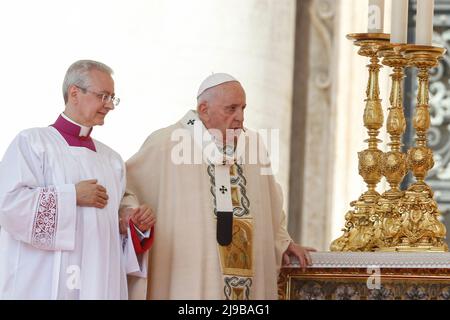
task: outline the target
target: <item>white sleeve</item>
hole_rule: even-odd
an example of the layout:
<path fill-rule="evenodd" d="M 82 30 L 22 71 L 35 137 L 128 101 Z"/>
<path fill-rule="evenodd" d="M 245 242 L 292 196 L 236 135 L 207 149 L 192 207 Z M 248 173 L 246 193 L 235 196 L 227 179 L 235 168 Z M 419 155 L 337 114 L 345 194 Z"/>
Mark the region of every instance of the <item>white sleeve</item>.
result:
<path fill-rule="evenodd" d="M 123 245 L 123 250 L 125 258 L 126 273 L 133 276 L 145 278 L 147 277 L 148 259 L 148 251 L 140 255 L 136 255 L 131 236 L 130 226 L 127 229 L 127 235 L 122 235 Z"/>
<path fill-rule="evenodd" d="M 0 227 L 15 239 L 29 244 L 42 250 L 73 250 L 75 241 L 76 203 L 76 193 L 74 184 L 46 185 L 44 177 L 44 155 L 39 153 L 34 150 L 26 134 L 21 133 L 16 137 L 7 150 L 0 166 Z"/>
<path fill-rule="evenodd" d="M 275 188 L 273 191 L 274 200 L 277 204 L 274 214 L 276 217 L 275 221 L 278 221 L 278 225 L 276 225 L 275 242 L 275 249 L 278 269 L 282 264 L 282 258 L 283 254 L 287 249 L 289 245 L 292 240 L 287 230 L 287 221 L 285 213 L 282 208 L 283 198 L 281 186 L 273 179 L 273 184 Z"/>
<path fill-rule="evenodd" d="M 148 249 L 145 253 L 138 255 L 136 254 L 131 235 L 130 224 L 128 224 L 127 233 L 126 235 L 121 235 L 122 239 L 122 245 L 123 253 L 125 260 L 125 269 L 127 274 L 134 276 L 143 278 L 147 278 L 148 258 Z M 137 199 L 135 195 L 126 191 L 126 167 L 123 162 L 123 172 L 122 179 L 123 197 L 121 207 L 128 206 L 134 207 L 139 206 Z M 140 242 L 145 238 L 150 237 L 150 230 L 143 234 L 133 223 L 133 226 L 137 232 Z"/>

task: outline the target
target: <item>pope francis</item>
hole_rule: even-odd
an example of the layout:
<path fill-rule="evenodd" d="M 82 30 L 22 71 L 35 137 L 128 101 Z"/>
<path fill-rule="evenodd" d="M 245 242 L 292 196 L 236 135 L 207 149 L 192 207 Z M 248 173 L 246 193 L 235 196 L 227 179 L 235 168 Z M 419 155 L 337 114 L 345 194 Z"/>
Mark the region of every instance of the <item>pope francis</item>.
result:
<path fill-rule="evenodd" d="M 255 155 L 267 154 L 259 135 L 243 127 L 246 96 L 240 82 L 230 75 L 219 72 L 206 78 L 200 86 L 197 96 L 197 109 L 189 111 L 179 122 L 151 134 L 136 154 L 127 161 L 127 191 L 121 207 L 135 206 L 142 201 L 153 206 L 158 222 L 155 232 L 155 240 L 150 254 L 148 280 L 129 278 L 130 298 L 165 299 L 221 299 L 238 300 L 261 299 L 277 299 L 277 278 L 282 261 L 288 264 L 290 256 L 296 256 L 303 268 L 310 263 L 309 251 L 314 249 L 301 247 L 292 241 L 286 229 L 286 221 L 282 206 L 282 196 L 281 189 L 270 172 L 270 162 L 259 159 Z"/>

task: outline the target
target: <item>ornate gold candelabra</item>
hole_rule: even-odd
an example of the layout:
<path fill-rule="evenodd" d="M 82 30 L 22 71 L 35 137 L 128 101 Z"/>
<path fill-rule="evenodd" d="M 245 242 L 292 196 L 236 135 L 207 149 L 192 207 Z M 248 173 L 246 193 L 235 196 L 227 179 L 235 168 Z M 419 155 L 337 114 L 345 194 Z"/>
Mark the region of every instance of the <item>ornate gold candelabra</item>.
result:
<path fill-rule="evenodd" d="M 389 249 L 399 251 L 448 251 L 448 247 L 444 241 L 446 234 L 446 227 L 439 221 L 440 213 L 433 197 L 433 191 L 424 181 L 427 174 L 434 164 L 432 151 L 427 145 L 427 132 L 430 126 L 429 101 L 429 70 L 437 65 L 439 60 L 445 53 L 446 49 L 430 46 L 408 45 L 405 50 L 405 56 L 419 71 L 418 76 L 419 82 L 416 112 L 414 120 L 414 127 L 416 131 L 416 146 L 410 149 L 407 156 L 408 169 L 415 175 L 416 182 L 410 186 L 399 203 L 398 211 L 400 215 L 399 230 L 394 240 L 390 245 Z"/>
<path fill-rule="evenodd" d="M 392 83 L 390 97 L 390 106 L 386 126 L 391 142 L 388 144 L 391 150 L 383 154 L 381 170 L 386 179 L 390 185 L 390 189 L 383 194 L 378 202 L 374 224 L 375 232 L 374 239 L 374 246 L 380 250 L 384 250 L 391 247 L 394 240 L 398 234 L 401 219 L 398 210 L 399 204 L 405 194 L 400 189 L 400 184 L 407 172 L 407 167 L 406 154 L 401 152 L 401 140 L 406 128 L 406 122 L 403 109 L 403 88 L 404 70 L 408 63 L 408 61 L 404 55 L 405 45 L 398 45 L 390 44 L 380 50 L 379 54 L 383 59 L 383 64 L 394 69 L 391 75 Z"/>
<path fill-rule="evenodd" d="M 371 251 L 374 245 L 374 225 L 373 221 L 376 216 L 376 205 L 380 195 L 375 189 L 382 176 L 381 169 L 381 165 L 383 152 L 377 148 L 380 141 L 377 137 L 383 124 L 383 115 L 381 103 L 379 96 L 379 71 L 381 67 L 378 56 L 380 49 L 388 44 L 390 38 L 388 34 L 365 34 L 351 34 L 347 36 L 348 39 L 353 40 L 355 45 L 360 47 L 358 54 L 370 58 L 369 71 L 369 78 L 366 93 L 367 97 L 364 113 L 364 125 L 368 131 L 369 139 L 364 142 L 368 142 L 368 149 L 358 153 L 359 163 L 359 173 L 363 178 L 367 186 L 368 190 L 360 196 L 358 200 L 352 202 L 351 205 L 354 209 L 347 212 L 344 231 L 344 235 L 332 242 L 330 249 L 333 251 Z"/>
<path fill-rule="evenodd" d="M 370 58 L 366 105 L 364 113 L 364 125 L 368 130 L 368 149 L 358 153 L 359 161 L 359 173 L 367 184 L 368 189 L 358 200 L 351 203 L 352 210 L 347 211 L 344 233 L 341 237 L 333 241 L 330 247 L 331 251 L 435 251 L 440 252 L 449 250 L 444 241 L 446 233 L 445 227 L 439 220 L 440 214 L 432 190 L 425 182 L 427 174 L 434 164 L 432 151 L 427 145 L 427 132 L 430 126 L 429 101 L 429 70 L 437 65 L 439 59 L 445 54 L 445 49 L 431 46 L 405 45 L 397 45 L 389 44 L 389 34 L 352 34 L 347 37 L 360 47 L 359 54 Z M 401 152 L 401 140 L 406 128 L 406 123 L 403 110 L 403 94 L 402 85 L 404 77 L 404 69 L 408 66 L 413 66 L 419 69 L 419 86 L 414 126 L 417 135 L 416 146 L 410 149 L 406 155 Z M 387 122 L 387 131 L 390 136 L 390 151 L 384 153 L 378 149 L 378 134 L 383 122 L 383 115 L 379 95 L 378 76 L 380 67 L 378 55 L 383 58 L 383 64 L 393 68 L 389 112 Z M 417 180 L 405 192 L 399 189 L 400 184 L 407 172 L 407 169 L 411 170 Z M 381 197 L 375 189 L 383 174 L 391 187 Z"/>

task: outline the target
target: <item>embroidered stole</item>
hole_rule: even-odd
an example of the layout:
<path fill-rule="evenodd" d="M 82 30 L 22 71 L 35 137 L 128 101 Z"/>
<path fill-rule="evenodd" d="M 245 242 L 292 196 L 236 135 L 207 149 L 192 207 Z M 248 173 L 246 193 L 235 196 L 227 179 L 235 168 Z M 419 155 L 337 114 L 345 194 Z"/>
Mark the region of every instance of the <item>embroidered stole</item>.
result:
<path fill-rule="evenodd" d="M 217 215 L 226 212 L 232 213 L 232 235 L 231 242 L 227 245 L 217 245 L 223 279 L 223 288 L 224 298 L 228 300 L 248 300 L 252 298 L 251 291 L 253 280 L 253 218 L 249 210 L 250 204 L 246 194 L 246 180 L 242 167 L 242 158 L 237 158 L 233 148 L 229 150 L 220 150 L 207 130 L 203 125 L 196 112 L 190 110 L 182 120 L 183 126 L 189 130 L 197 146 L 201 148 L 204 157 L 208 162 L 208 173 L 210 180 L 214 204 L 214 216 L 217 221 Z M 214 152 L 210 154 L 204 154 L 207 150 L 211 151 L 210 144 L 215 146 Z M 245 139 L 244 134 L 239 138 Z"/>

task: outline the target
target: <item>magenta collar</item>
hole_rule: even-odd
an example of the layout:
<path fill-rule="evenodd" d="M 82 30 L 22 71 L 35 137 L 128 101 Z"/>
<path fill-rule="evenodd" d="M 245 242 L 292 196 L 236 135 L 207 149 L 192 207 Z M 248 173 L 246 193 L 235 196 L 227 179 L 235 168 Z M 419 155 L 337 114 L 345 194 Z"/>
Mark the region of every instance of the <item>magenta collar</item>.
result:
<path fill-rule="evenodd" d="M 52 126 L 59 132 L 70 146 L 75 147 L 84 147 L 96 152 L 96 149 L 93 141 L 90 135 L 92 131 L 92 127 L 87 136 L 83 136 L 83 137 L 79 135 L 81 130 L 80 126 L 70 122 L 65 119 L 60 115 L 56 121 Z"/>

